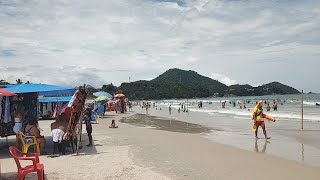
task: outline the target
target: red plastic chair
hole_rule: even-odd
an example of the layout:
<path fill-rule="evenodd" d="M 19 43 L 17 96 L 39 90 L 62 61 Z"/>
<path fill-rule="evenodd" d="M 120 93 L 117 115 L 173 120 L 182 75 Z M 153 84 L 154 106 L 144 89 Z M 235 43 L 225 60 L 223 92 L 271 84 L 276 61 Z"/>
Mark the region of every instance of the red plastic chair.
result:
<path fill-rule="evenodd" d="M 44 165 L 39 162 L 39 157 L 37 153 L 24 153 L 18 150 L 16 147 L 12 146 L 10 147 L 9 148 L 10 154 L 12 155 L 16 163 L 18 170 L 18 180 L 24 180 L 25 176 L 30 173 L 35 172 L 37 172 L 38 178 L 38 180 L 44 180 Z M 25 167 L 21 167 L 20 161 L 22 161 L 23 160 L 27 160 L 32 161 L 33 164 Z M 26 157 L 20 157 L 18 156 L 19 154 L 23 156 L 28 156 Z"/>

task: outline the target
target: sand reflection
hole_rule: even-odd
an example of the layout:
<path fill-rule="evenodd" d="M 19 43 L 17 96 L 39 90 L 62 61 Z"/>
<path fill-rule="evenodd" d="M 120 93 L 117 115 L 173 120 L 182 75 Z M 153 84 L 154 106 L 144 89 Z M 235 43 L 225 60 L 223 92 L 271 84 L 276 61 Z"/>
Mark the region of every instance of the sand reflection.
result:
<path fill-rule="evenodd" d="M 200 133 L 206 133 L 213 129 L 211 129 L 197 124 L 194 124 L 180 121 L 153 116 L 148 115 L 144 114 L 136 114 L 125 119 L 121 119 L 120 122 L 125 123 L 132 124 L 137 126 L 146 127 L 151 127 L 156 129 L 174 132 L 189 133 L 197 134 Z"/>

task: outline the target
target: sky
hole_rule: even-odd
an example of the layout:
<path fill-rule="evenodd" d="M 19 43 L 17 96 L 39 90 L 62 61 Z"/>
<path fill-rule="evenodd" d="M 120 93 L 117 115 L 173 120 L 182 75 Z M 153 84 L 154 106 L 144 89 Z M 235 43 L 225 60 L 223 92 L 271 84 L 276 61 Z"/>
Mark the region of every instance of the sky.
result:
<path fill-rule="evenodd" d="M 76 0 L 57 0 L 53 1 L 45 0 L 0 0 L 0 78 L 13 83 L 17 78 L 34 83 L 43 83 L 68 86 L 74 86 L 82 84 L 89 84 L 98 88 L 105 84 L 112 83 L 118 86 L 123 82 L 142 80 L 151 80 L 171 68 L 177 68 L 194 71 L 229 85 L 234 84 L 248 84 L 256 86 L 275 81 L 280 82 L 300 90 L 320 92 L 320 84 L 317 79 L 320 65 L 320 0 L 106 0 L 92 0 L 88 1 Z"/>

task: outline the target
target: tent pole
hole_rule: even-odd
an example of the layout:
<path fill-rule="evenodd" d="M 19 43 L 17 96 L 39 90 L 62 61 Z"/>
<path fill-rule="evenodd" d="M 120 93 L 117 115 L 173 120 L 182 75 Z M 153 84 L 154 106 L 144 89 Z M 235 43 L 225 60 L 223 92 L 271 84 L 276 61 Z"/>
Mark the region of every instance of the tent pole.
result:
<path fill-rule="evenodd" d="M 80 141 L 82 130 L 82 118 L 83 120 L 82 116 L 83 118 L 83 113 L 81 113 L 79 120 L 78 128 L 77 141 L 76 155 L 79 155 L 79 147 Z"/>
<path fill-rule="evenodd" d="M 304 93 L 302 89 L 301 96 L 301 129 L 304 129 L 304 103 L 303 105 L 304 99 Z"/>
<path fill-rule="evenodd" d="M 79 119 L 79 123 L 80 123 L 78 127 L 78 133 L 77 142 L 77 146 L 76 155 L 79 155 L 79 145 L 81 140 L 82 128 L 83 113 L 83 110 L 82 111 Z M 86 84 L 83 85 L 85 86 L 83 86 L 86 91 Z M 83 108 L 84 108 L 85 101 L 83 104 Z"/>

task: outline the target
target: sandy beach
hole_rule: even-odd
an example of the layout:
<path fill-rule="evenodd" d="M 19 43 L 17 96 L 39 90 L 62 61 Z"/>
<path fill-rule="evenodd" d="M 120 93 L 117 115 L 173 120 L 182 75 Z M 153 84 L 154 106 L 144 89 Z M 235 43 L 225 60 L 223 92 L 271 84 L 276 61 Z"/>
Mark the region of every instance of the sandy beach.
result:
<path fill-rule="evenodd" d="M 143 115 L 138 116 L 133 112 L 123 114 L 107 113 L 108 115 L 103 118 L 98 119 L 98 123 L 93 125 L 93 131 L 94 147 L 85 147 L 88 141 L 85 132 L 83 138 L 79 157 L 69 153 L 66 155 L 54 158 L 42 155 L 40 160 L 45 166 L 46 179 L 164 179 L 245 179 L 292 179 L 320 179 L 320 168 L 307 165 L 273 156 L 240 149 L 230 146 L 213 142 L 199 135 L 205 133 L 207 129 L 201 126 L 174 121 L 161 123 L 162 119 Z M 5 147 L 5 139 L 1 139 L 1 179 L 15 179 L 17 170 L 13 159 L 9 156 Z M 50 141 L 50 133 L 49 129 L 51 121 L 47 120 L 39 123 L 48 142 L 47 152 L 51 152 L 52 145 Z M 109 129 L 108 127 L 112 119 L 116 120 L 117 125 L 119 125 L 119 129 Z M 151 128 L 143 126 L 149 122 L 157 122 L 158 124 Z M 140 118 L 139 124 L 128 117 L 134 115 L 136 120 Z M 13 137 L 9 137 L 9 145 L 13 145 L 14 141 Z M 35 179 L 36 175 L 28 175 L 26 179 Z M 175 127 L 170 129 L 170 124 Z"/>

